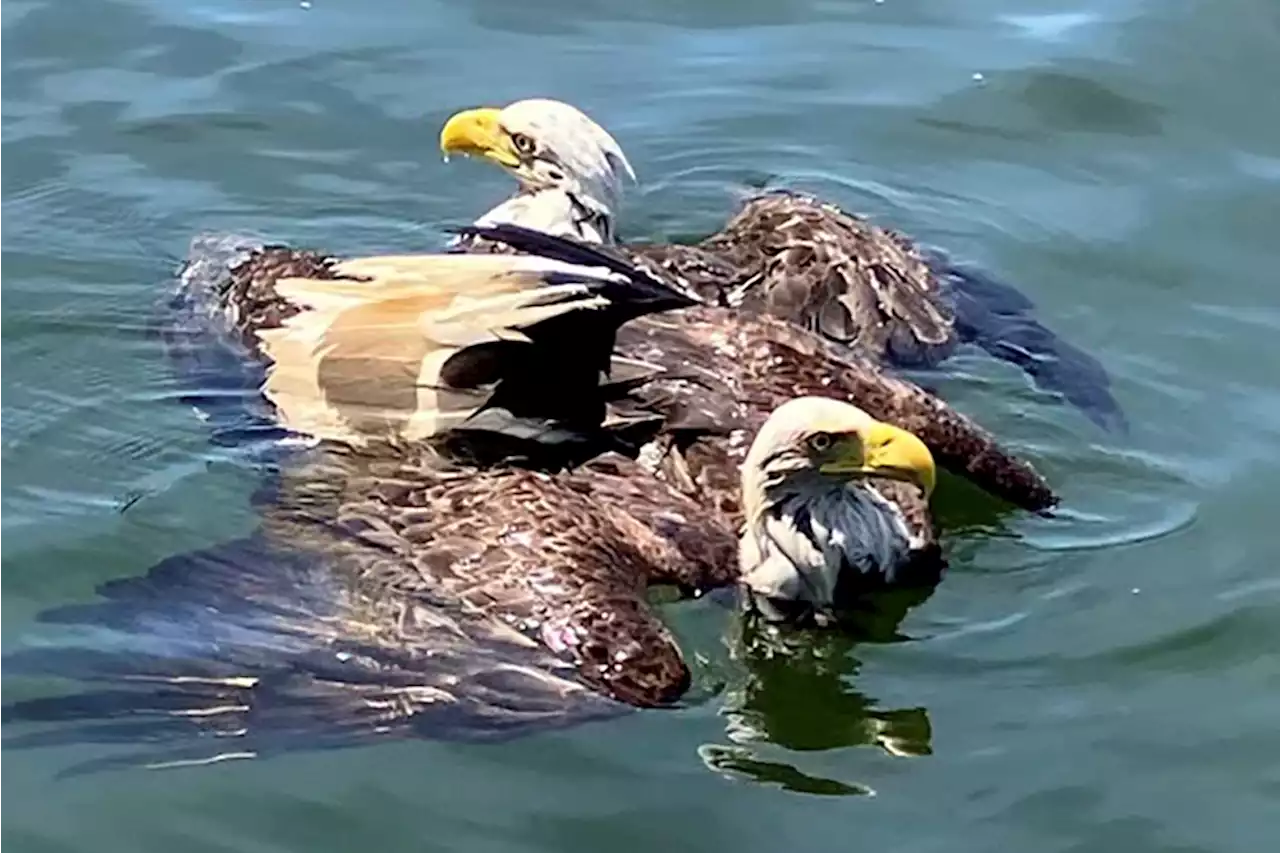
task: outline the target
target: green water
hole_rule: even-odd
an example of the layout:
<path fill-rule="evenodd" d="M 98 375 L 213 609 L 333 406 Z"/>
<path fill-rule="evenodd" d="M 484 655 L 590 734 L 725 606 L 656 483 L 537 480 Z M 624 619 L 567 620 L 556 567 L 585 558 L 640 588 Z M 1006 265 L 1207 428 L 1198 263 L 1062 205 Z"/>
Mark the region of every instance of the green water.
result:
<path fill-rule="evenodd" d="M 4 836 L 13 851 L 530 850 L 1260 851 L 1280 835 L 1280 534 L 1271 503 L 1280 472 L 1280 311 L 1273 240 L 1280 231 L 1280 9 L 1273 0 L 812 0 L 495 0 L 489 2 L 294 0 L 8 0 L 3 7 L 3 629 L 6 646 L 21 639 L 39 608 L 89 597 L 102 580 L 141 573 L 163 557 L 246 533 L 254 472 L 215 456 L 145 329 L 151 304 L 195 231 L 229 229 L 346 252 L 436 247 L 444 226 L 468 220 L 506 193 L 506 180 L 477 163 L 442 164 L 434 149 L 438 125 L 455 108 L 543 94 L 580 104 L 616 134 L 642 177 L 624 213 L 627 236 L 691 236 L 717 227 L 746 187 L 799 186 L 875 216 L 1021 286 L 1053 328 L 1102 359 L 1133 425 L 1128 437 L 1106 435 L 986 357 L 961 356 L 934 385 L 1037 462 L 1067 498 L 1058 519 L 1011 518 L 1004 532 L 972 528 L 954 499 L 947 516 L 953 573 L 899 628 L 909 643 L 811 642 L 802 664 L 734 665 L 724 640 L 730 619 L 714 606 L 671 607 L 671 617 L 701 662 L 696 702 L 681 711 L 648 713 L 495 746 L 415 742 L 160 773 L 133 772 L 54 780 L 56 772 L 95 754 L 90 746 L 4 753 Z M 733 747 L 751 753 L 714 771 L 703 758 Z"/>

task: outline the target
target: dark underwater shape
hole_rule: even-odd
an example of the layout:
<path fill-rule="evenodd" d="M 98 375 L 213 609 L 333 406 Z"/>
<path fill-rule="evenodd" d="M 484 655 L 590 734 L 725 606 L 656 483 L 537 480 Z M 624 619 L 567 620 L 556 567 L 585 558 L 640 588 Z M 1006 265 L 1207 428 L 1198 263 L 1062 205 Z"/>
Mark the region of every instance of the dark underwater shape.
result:
<path fill-rule="evenodd" d="M 1075 406 L 1100 428 L 1124 434 L 1128 431 L 1127 418 L 1110 390 L 1110 377 L 1097 359 L 1061 338 L 1034 318 L 1034 304 L 1019 291 L 970 266 L 955 265 L 939 252 L 927 257 L 930 267 L 941 281 L 955 311 L 955 328 L 961 342 L 977 345 L 994 357 L 1019 367 L 1043 390 L 1057 394 Z"/>
<path fill-rule="evenodd" d="M 420 601 L 410 617 L 413 639 L 391 641 L 384 631 L 394 620 L 356 595 L 336 564 L 313 550 L 277 547 L 262 534 L 166 559 L 142 576 L 105 582 L 99 589 L 100 601 L 52 608 L 40 614 L 41 633 L 3 658 L 7 676 L 57 677 L 77 682 L 78 693 L 8 701 L 3 707 L 4 749 L 87 746 L 95 756 L 63 769 L 61 777 L 125 769 L 171 769 L 412 739 L 484 743 L 622 717 L 632 708 L 583 687 L 565 661 L 513 630 L 478 619 L 446 601 Z M 899 754 L 929 754 L 930 726 L 924 709 L 881 710 L 846 682 L 859 666 L 850 653 L 857 642 L 903 641 L 896 627 L 933 590 L 930 585 L 867 597 L 845 631 L 774 634 L 746 619 L 735 639 L 748 681 L 725 698 L 731 728 L 757 731 L 752 741 L 801 751 L 878 744 Z M 740 746 L 719 769 L 796 782 L 794 788 L 815 793 L 849 792 L 830 780 L 812 779 L 785 765 L 761 765 Z"/>
<path fill-rule="evenodd" d="M 79 683 L 80 693 L 7 702 L 3 710 L 6 749 L 92 743 L 125 744 L 142 750 L 72 767 L 70 773 L 121 766 L 150 765 L 347 746 L 416 736 L 485 742 L 620 715 L 629 707 L 591 691 L 574 678 L 573 667 L 511 627 L 465 615 L 457 603 L 418 601 L 400 617 L 407 633 L 392 640 L 379 630 L 389 623 L 380 605 L 356 594 L 325 554 L 292 545 L 281 549 L 261 534 L 213 548 L 168 558 L 141 577 L 111 581 L 100 587 L 101 601 L 55 608 L 42 614 L 44 645 L 28 644 L 4 655 L 5 676 L 62 677 Z M 58 724 L 37 729 L 28 724 Z"/>

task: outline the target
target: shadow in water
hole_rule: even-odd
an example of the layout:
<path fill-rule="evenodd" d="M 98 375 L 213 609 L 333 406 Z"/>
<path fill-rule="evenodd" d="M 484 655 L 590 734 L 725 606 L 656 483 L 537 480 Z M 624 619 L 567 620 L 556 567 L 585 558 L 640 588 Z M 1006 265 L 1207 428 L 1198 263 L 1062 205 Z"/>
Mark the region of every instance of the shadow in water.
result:
<path fill-rule="evenodd" d="M 971 482 L 944 469 L 941 473 L 939 486 L 932 499 L 931 510 L 940 531 L 948 538 L 958 535 L 980 535 L 986 538 L 1017 538 L 1018 534 L 1011 522 L 1026 516 L 1024 512 L 990 494 Z M 1047 517 L 1056 514 L 1057 509 L 1044 513 Z"/>
<path fill-rule="evenodd" d="M 811 752 L 858 746 L 875 746 L 896 757 L 918 757 L 932 754 L 930 718 L 925 708 L 882 709 L 873 698 L 852 686 L 861 664 L 854 652 L 859 644 L 903 642 L 910 639 L 898 630 L 907 613 L 931 596 L 934 586 L 877 593 L 862 600 L 856 612 L 848 614 L 840 630 L 789 631 L 748 617 L 735 625 L 732 651 L 747 672 L 742 683 L 725 690 L 722 714 L 726 719 L 726 736 L 731 744 L 705 744 L 698 751 L 705 765 L 717 774 L 748 779 L 795 792 L 819 795 L 869 795 L 875 792 L 866 785 L 813 776 L 769 753 L 780 751 Z"/>

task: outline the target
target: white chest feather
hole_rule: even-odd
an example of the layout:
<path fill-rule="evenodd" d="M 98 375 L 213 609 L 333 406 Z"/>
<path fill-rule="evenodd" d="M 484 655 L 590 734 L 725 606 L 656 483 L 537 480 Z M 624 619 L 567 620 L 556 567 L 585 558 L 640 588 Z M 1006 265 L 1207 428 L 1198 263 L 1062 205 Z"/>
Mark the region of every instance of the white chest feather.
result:
<path fill-rule="evenodd" d="M 897 508 L 866 485 L 810 495 L 791 495 L 766 506 L 759 520 L 745 533 L 739 555 L 744 583 L 757 592 L 773 598 L 809 601 L 818 605 L 831 605 L 842 572 L 853 571 L 868 575 L 877 574 L 889 582 L 914 545 L 909 529 Z"/>

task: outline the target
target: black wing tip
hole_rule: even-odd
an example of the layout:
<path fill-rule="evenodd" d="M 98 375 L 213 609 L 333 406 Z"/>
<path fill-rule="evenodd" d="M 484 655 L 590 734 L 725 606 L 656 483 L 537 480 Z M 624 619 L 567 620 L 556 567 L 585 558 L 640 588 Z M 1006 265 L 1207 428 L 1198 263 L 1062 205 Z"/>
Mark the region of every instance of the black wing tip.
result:
<path fill-rule="evenodd" d="M 1055 517 L 1055 511 L 1061 504 L 1062 500 L 1060 496 L 1050 488 L 1046 486 L 1042 493 L 1038 494 L 1035 499 L 1031 511 L 1040 517 L 1049 518 Z"/>
<path fill-rule="evenodd" d="M 600 245 L 590 244 L 572 237 L 555 234 L 511 223 L 498 223 L 491 225 L 474 224 L 445 228 L 446 231 L 462 237 L 474 237 L 502 243 L 513 249 L 572 263 L 596 266 L 604 266 L 616 272 L 630 274 L 636 271 L 635 267 L 626 259 Z"/>
<path fill-rule="evenodd" d="M 1130 435 L 1130 423 L 1126 413 L 1107 388 L 1095 387 L 1087 394 L 1075 392 L 1070 389 L 1060 392 L 1062 397 L 1082 412 L 1086 418 L 1103 431 L 1124 437 Z"/>
<path fill-rule="evenodd" d="M 1013 457 L 1015 464 L 1020 469 L 1011 480 L 997 477 L 995 483 L 979 484 L 979 487 L 1015 507 L 1042 517 L 1052 517 L 1055 509 L 1061 505 L 1062 498 L 1043 477 L 1030 466 Z"/>
<path fill-rule="evenodd" d="M 997 359 L 1013 364 L 1025 372 L 1036 386 L 1059 397 L 1079 410 L 1092 422 L 1105 431 L 1125 435 L 1129 432 L 1128 420 L 1122 408 L 1111 392 L 1111 377 L 1098 359 L 1061 337 L 1034 317 L 1035 305 L 1029 297 L 1014 287 L 971 265 L 954 262 L 942 252 L 935 250 L 927 257 L 931 270 L 952 289 L 952 298 L 957 314 L 957 327 L 962 341 L 975 344 Z"/>
<path fill-rule="evenodd" d="M 517 251 L 580 266 L 601 267 L 626 277 L 633 288 L 632 296 L 654 304 L 651 310 L 665 310 L 688 307 L 699 304 L 694 297 L 675 288 L 606 246 L 587 243 L 571 237 L 552 234 L 538 230 L 508 223 L 483 226 L 475 224 L 445 229 L 464 237 L 475 237 L 501 243 Z"/>

